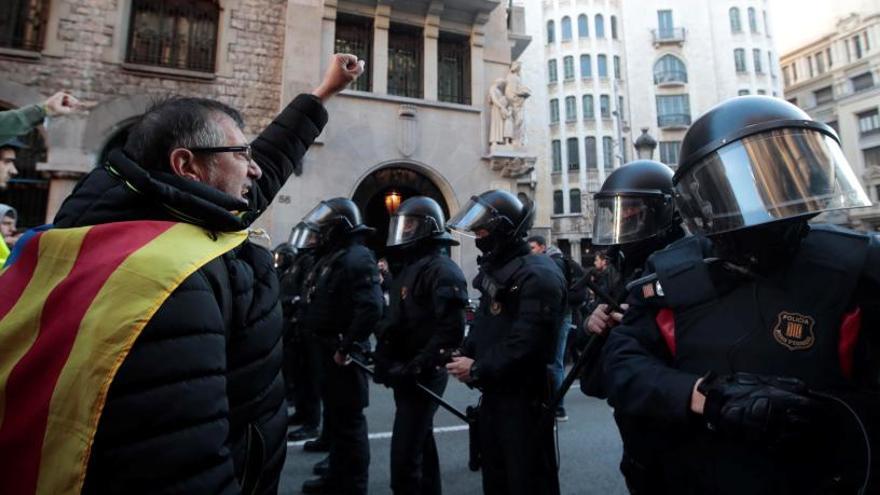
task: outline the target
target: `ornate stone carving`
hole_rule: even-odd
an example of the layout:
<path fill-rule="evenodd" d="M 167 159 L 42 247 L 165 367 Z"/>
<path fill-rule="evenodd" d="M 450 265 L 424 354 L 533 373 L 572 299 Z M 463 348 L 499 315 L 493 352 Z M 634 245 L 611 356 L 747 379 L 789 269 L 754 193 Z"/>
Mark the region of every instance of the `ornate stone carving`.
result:
<path fill-rule="evenodd" d="M 398 112 L 399 117 L 398 126 L 398 151 L 405 157 L 411 157 L 415 152 L 418 146 L 418 141 L 419 133 L 417 115 L 417 108 L 412 105 L 401 105 Z"/>

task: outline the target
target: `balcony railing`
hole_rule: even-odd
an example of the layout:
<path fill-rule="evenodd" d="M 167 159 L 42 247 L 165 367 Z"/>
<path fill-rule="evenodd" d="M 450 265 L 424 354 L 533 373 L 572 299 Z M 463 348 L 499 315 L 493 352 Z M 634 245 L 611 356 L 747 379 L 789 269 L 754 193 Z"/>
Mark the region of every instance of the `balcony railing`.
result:
<path fill-rule="evenodd" d="M 654 72 L 654 85 L 684 84 L 688 82 L 687 77 L 687 71 L 671 70 L 659 72 Z"/>
<path fill-rule="evenodd" d="M 686 32 L 685 28 L 667 28 L 663 29 L 658 29 L 652 30 L 654 44 L 656 45 L 670 43 L 677 43 L 679 44 L 684 42 L 686 38 Z"/>
<path fill-rule="evenodd" d="M 662 128 L 683 127 L 688 127 L 691 123 L 691 115 L 688 113 L 679 113 L 675 114 L 670 114 L 658 115 L 658 127 Z"/>

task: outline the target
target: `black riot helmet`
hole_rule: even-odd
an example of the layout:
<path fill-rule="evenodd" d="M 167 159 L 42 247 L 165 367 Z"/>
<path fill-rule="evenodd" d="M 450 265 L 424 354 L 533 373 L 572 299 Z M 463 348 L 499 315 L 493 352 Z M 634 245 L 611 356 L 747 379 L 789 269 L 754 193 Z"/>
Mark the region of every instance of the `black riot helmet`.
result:
<path fill-rule="evenodd" d="M 595 215 L 592 244 L 600 246 L 619 246 L 646 240 L 662 234 L 678 223 L 675 215 L 673 186 L 672 182 L 673 172 L 667 165 L 653 160 L 637 160 L 624 165 L 612 172 L 605 180 L 599 192 L 594 195 Z"/>
<path fill-rule="evenodd" d="M 356 234 L 373 233 L 374 229 L 363 224 L 360 211 L 356 204 L 350 199 L 340 197 L 322 201 L 305 216 L 302 221 L 307 228 L 317 233 L 317 240 L 316 247 L 331 245 L 351 237 Z"/>
<path fill-rule="evenodd" d="M 678 169 L 673 177 L 676 193 L 676 205 L 690 230 L 707 236 L 736 231 L 783 220 L 805 223 L 808 218 L 824 211 L 870 206 L 870 202 L 843 154 L 836 133 L 827 125 L 814 121 L 803 111 L 784 100 L 763 96 L 743 96 L 730 99 L 712 108 L 698 119 L 689 129 L 682 144 Z"/>
<path fill-rule="evenodd" d="M 273 251 L 275 268 L 280 272 L 284 272 L 292 265 L 297 253 L 296 249 L 288 243 L 281 243 Z"/>
<path fill-rule="evenodd" d="M 425 196 L 417 196 L 405 200 L 390 218 L 388 237 L 386 243 L 386 247 L 404 247 L 413 245 L 418 242 L 428 239 L 451 245 L 458 244 L 446 230 L 444 214 L 440 205 L 434 200 Z"/>
<path fill-rule="evenodd" d="M 448 225 L 451 229 L 468 236 L 475 236 L 477 231 L 484 230 L 488 232 L 488 236 L 477 239 L 477 246 L 485 255 L 493 252 L 506 243 L 523 238 L 526 236 L 534 221 L 534 208 L 530 201 L 522 201 L 511 193 L 503 190 L 490 190 L 479 195 L 471 197 L 470 201 L 449 221 Z"/>
<path fill-rule="evenodd" d="M 491 234 L 514 238 L 524 237 L 530 228 L 534 219 L 534 210 L 530 204 L 524 204 L 521 200 L 511 193 L 503 190 L 491 190 L 476 196 L 472 196 L 470 200 L 449 222 L 449 228 L 473 237 L 475 231 L 485 229 Z"/>
<path fill-rule="evenodd" d="M 288 243 L 299 251 L 304 251 L 312 249 L 316 247 L 319 241 L 319 233 L 316 227 L 310 227 L 307 223 L 300 221 L 291 231 Z"/>

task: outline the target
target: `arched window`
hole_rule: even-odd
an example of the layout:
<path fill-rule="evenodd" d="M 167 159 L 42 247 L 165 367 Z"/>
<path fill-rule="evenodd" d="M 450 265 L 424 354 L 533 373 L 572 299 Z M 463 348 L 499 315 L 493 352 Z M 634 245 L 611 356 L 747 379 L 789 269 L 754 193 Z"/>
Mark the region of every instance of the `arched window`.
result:
<path fill-rule="evenodd" d="M 555 24 L 553 20 L 551 20 L 547 22 L 547 43 L 550 44 L 555 42 Z"/>
<path fill-rule="evenodd" d="M 559 190 L 553 191 L 553 214 L 558 215 L 564 214 L 563 195 L 563 191 Z"/>
<path fill-rule="evenodd" d="M 579 153 L 578 138 L 568 138 L 566 142 L 567 160 L 567 171 L 574 171 L 579 170 L 580 166 L 579 157 Z M 573 100 L 576 99 L 573 97 L 569 97 Z"/>
<path fill-rule="evenodd" d="M 741 25 L 740 12 L 738 7 L 731 7 L 729 10 L 730 23 L 731 33 L 738 33 L 742 31 Z"/>
<path fill-rule="evenodd" d="M 605 35 L 604 30 L 604 17 L 600 14 L 595 15 L 595 36 L 598 38 L 604 38 Z"/>
<path fill-rule="evenodd" d="M 598 76 L 601 78 L 608 78 L 607 65 L 607 56 L 603 54 L 597 55 Z"/>
<path fill-rule="evenodd" d="M 571 189 L 569 192 L 569 205 L 570 213 L 582 213 L 581 200 L 581 194 L 580 189 Z"/>
<path fill-rule="evenodd" d="M 209 0 L 182 2 L 170 0 L 133 0 L 131 10 L 130 33 L 126 61 L 132 63 L 206 72 L 214 72 L 215 64 L 220 7 L 217 2 Z"/>
<path fill-rule="evenodd" d="M 572 28 L 571 21 L 570 17 L 566 16 L 567 17 L 563 17 L 561 24 L 562 32 L 562 41 L 571 41 L 572 37 Z"/>
<path fill-rule="evenodd" d="M 617 21 L 616 16 L 611 15 L 610 19 L 611 33 L 612 39 L 618 39 L 617 25 Z"/>
<path fill-rule="evenodd" d="M 548 60 L 548 83 L 556 83 L 558 79 L 557 67 L 557 63 L 555 59 Z"/>
<path fill-rule="evenodd" d="M 582 54 L 580 57 L 580 70 L 582 78 L 588 78 L 592 77 L 591 60 L 591 56 L 588 54 Z"/>
<path fill-rule="evenodd" d="M 687 83 L 687 70 L 685 65 L 678 57 L 668 54 L 660 58 L 654 65 L 654 83 L 659 84 L 675 82 L 683 83 Z"/>
<path fill-rule="evenodd" d="M 756 11 L 753 7 L 748 7 L 748 14 L 750 29 L 752 33 L 758 33 L 758 26 L 757 22 Z"/>
<path fill-rule="evenodd" d="M 585 38 L 589 36 L 588 19 L 585 14 L 581 14 L 578 18 L 578 33 L 580 38 Z"/>

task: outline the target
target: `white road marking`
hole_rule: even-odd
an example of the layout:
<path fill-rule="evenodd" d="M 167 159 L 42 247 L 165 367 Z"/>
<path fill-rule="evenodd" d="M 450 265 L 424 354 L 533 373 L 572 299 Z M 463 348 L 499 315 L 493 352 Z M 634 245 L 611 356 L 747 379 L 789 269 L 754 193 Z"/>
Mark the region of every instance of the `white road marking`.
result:
<path fill-rule="evenodd" d="M 440 433 L 444 433 L 464 431 L 468 431 L 468 425 L 455 425 L 457 426 L 435 427 L 433 430 L 435 434 Z M 392 437 L 392 432 L 379 432 L 369 434 L 368 437 L 370 440 L 381 439 L 388 439 Z M 301 446 L 306 442 L 305 441 L 287 442 L 287 447 Z"/>

